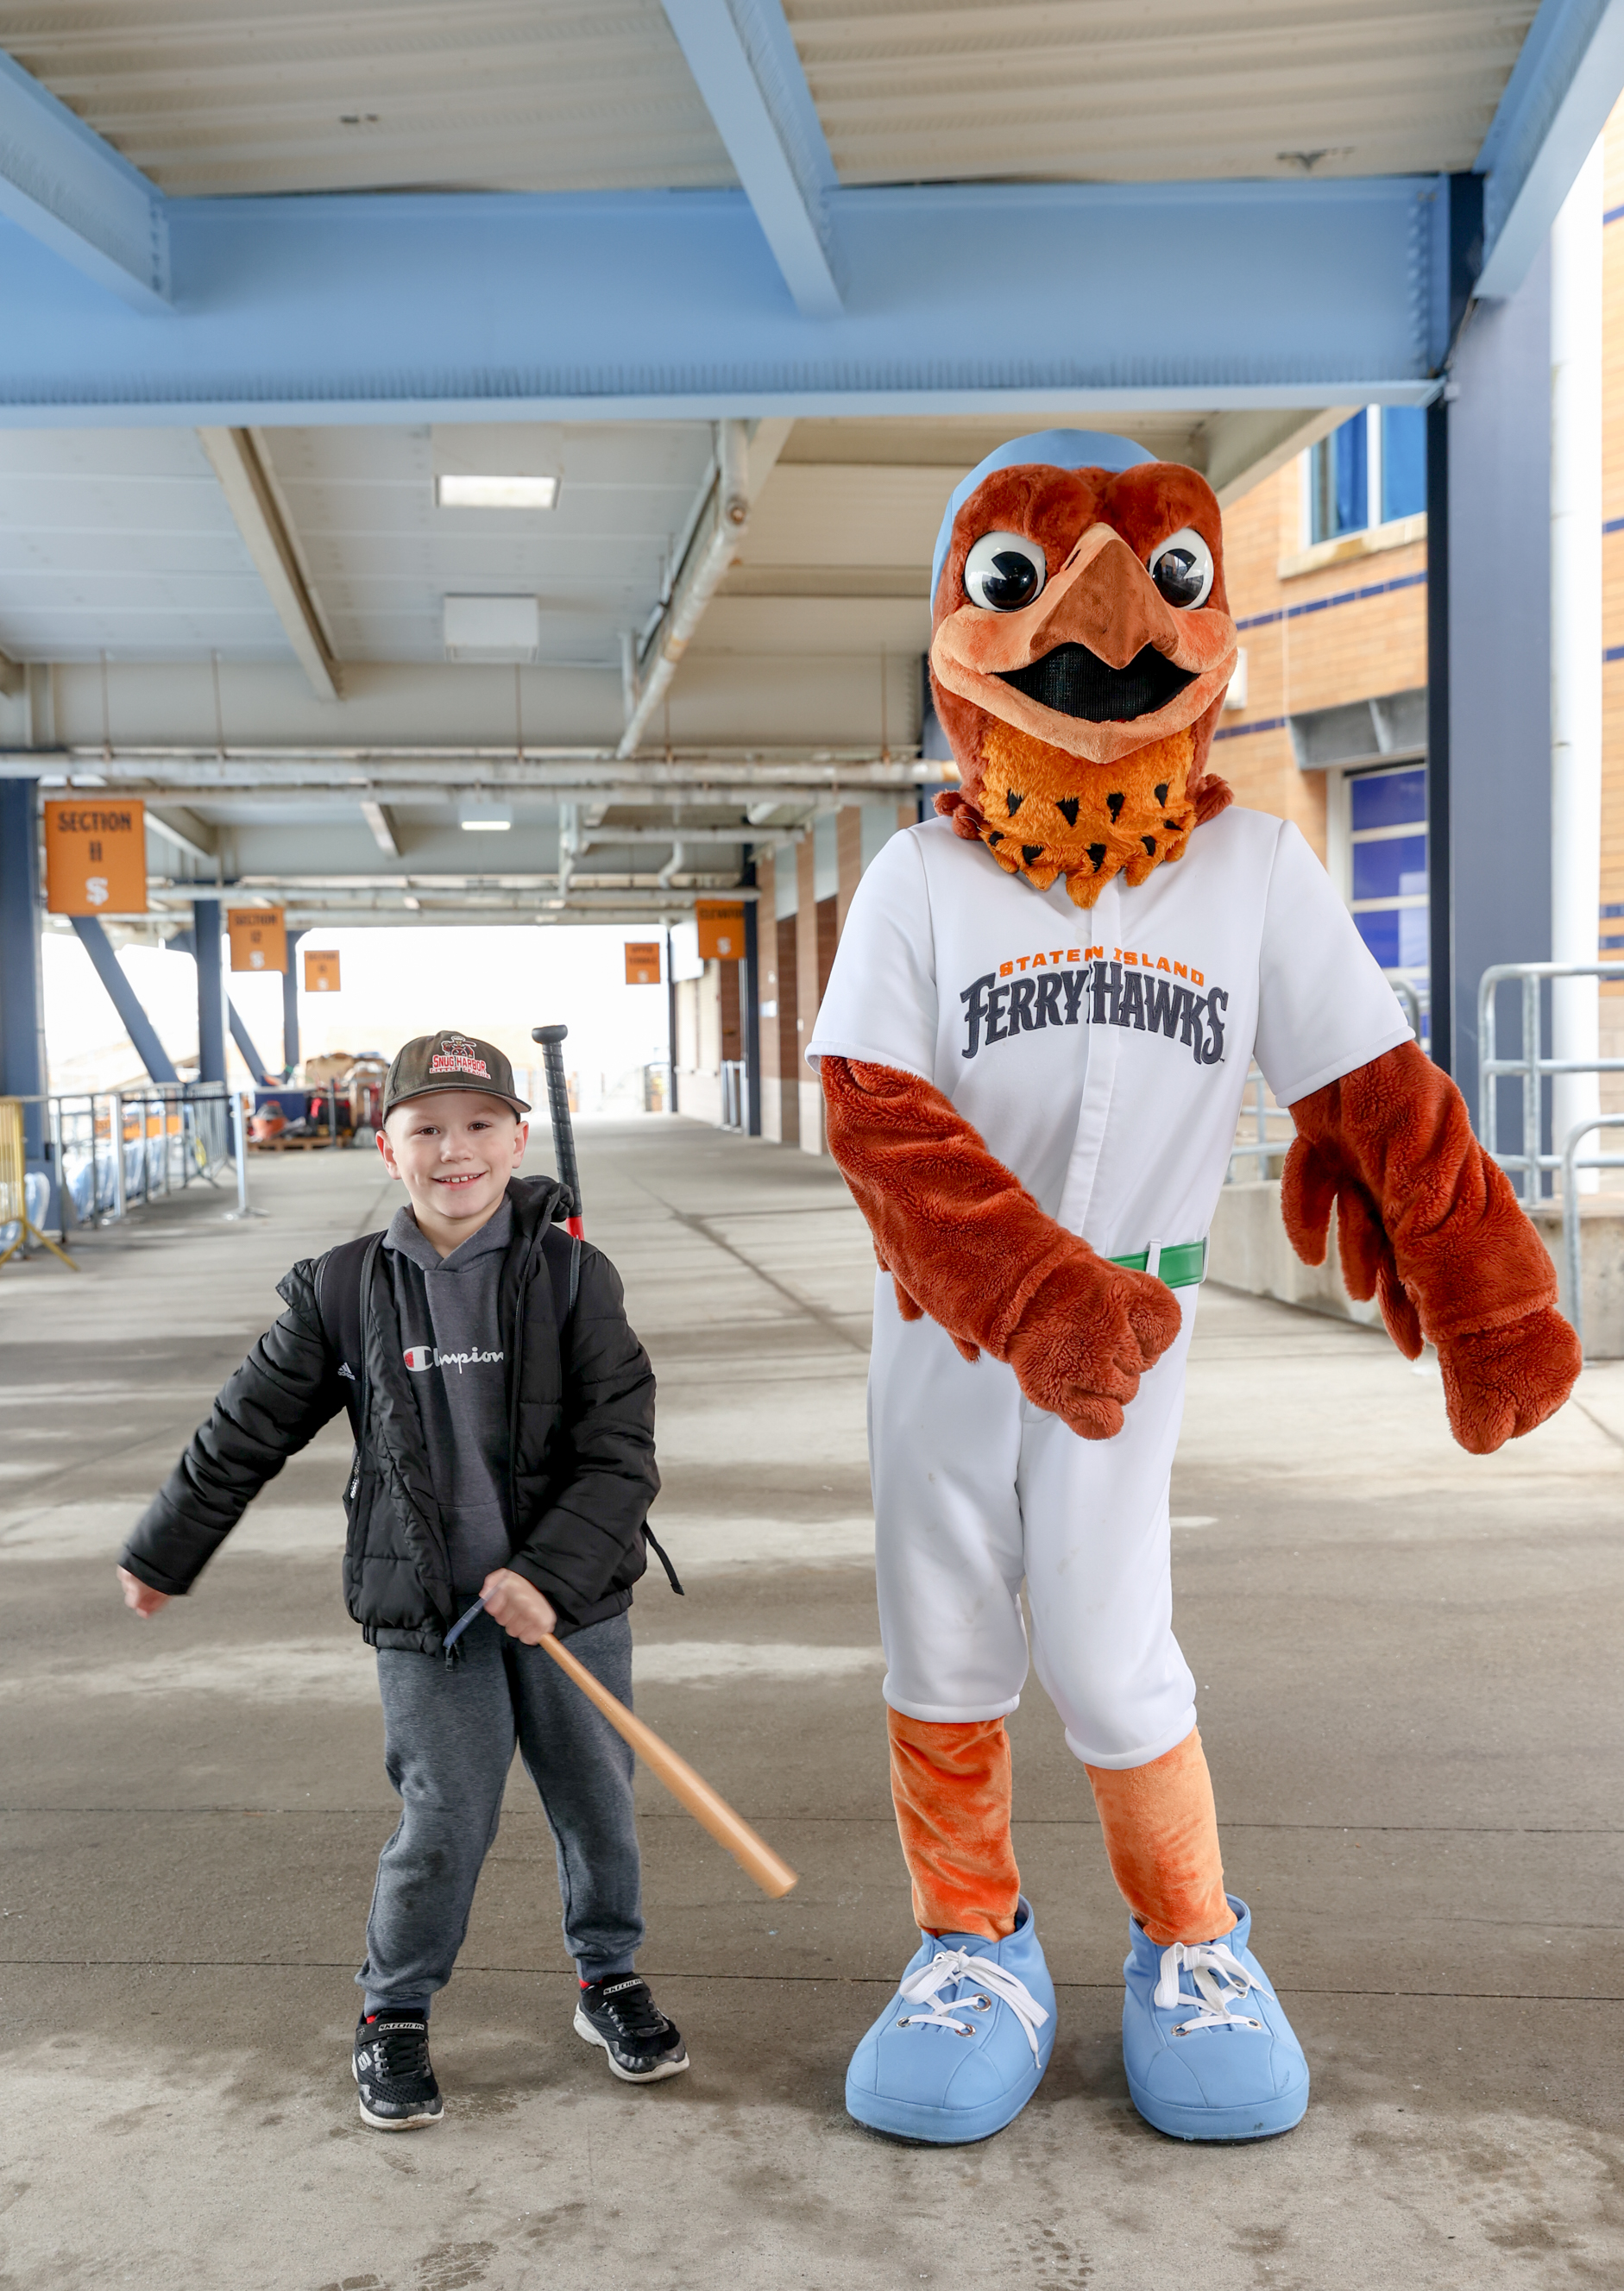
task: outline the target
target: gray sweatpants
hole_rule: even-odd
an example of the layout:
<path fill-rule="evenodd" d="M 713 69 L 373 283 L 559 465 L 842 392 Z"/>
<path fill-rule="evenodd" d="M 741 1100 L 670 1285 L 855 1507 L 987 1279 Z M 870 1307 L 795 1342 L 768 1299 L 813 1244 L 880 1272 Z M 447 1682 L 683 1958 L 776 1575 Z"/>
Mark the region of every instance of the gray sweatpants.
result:
<path fill-rule="evenodd" d="M 538 1792 L 555 1843 L 566 1944 L 583 1980 L 629 1972 L 644 1936 L 630 1748 L 542 1649 L 522 1644 L 480 1614 L 459 1641 L 457 1664 L 416 1652 L 379 1650 L 377 1666 L 385 1723 L 387 1773 L 404 1805 L 399 1823 L 381 1855 L 367 1930 L 367 1958 L 356 1978 L 366 1992 L 366 2009 L 421 2006 L 447 1983 L 465 1934 L 479 1869 L 495 1836 L 516 1740 Z M 624 1614 L 572 1635 L 569 1649 L 620 1700 L 631 1705 L 631 1630 Z"/>

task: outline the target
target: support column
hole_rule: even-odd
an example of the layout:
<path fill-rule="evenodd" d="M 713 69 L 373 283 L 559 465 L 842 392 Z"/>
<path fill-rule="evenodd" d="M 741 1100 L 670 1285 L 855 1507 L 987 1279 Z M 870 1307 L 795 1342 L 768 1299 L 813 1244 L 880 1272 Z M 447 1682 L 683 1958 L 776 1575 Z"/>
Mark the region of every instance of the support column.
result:
<path fill-rule="evenodd" d="M 246 1025 L 234 1002 L 228 1000 L 226 1009 L 230 1034 L 249 1069 L 251 1079 L 257 1085 L 268 1080 L 268 1071 L 258 1049 L 249 1034 Z"/>
<path fill-rule="evenodd" d="M 792 1046 L 798 1106 L 798 1140 L 802 1151 L 819 1155 L 824 1151 L 822 1092 L 803 1057 L 815 1024 L 819 997 L 818 929 L 816 836 L 816 824 L 794 847 L 798 903 L 795 928 L 797 1003 Z"/>
<path fill-rule="evenodd" d="M 739 978 L 746 1096 L 745 1130 L 752 1137 L 762 1135 L 762 1084 L 760 998 L 761 989 L 759 901 L 746 901 L 744 907 L 744 952 Z M 746 887 L 754 886 L 759 879 L 754 863 L 747 859 L 743 873 Z"/>
<path fill-rule="evenodd" d="M 671 930 L 668 925 L 663 932 L 664 942 L 663 957 L 667 994 L 669 1097 L 668 1113 L 674 1113 L 679 1111 L 678 1074 L 678 1057 L 679 1053 L 676 983 L 674 978 Z"/>
<path fill-rule="evenodd" d="M 286 931 L 286 969 L 284 974 L 283 1000 L 283 1042 L 285 1079 L 290 1079 L 301 1062 L 297 945 L 304 935 L 303 930 L 295 928 Z"/>
<path fill-rule="evenodd" d="M 1548 961 L 1551 944 L 1550 259 L 1545 249 L 1514 297 L 1476 306 L 1458 342 L 1443 421 L 1447 512 L 1441 535 L 1429 529 L 1429 560 L 1435 572 L 1442 557 L 1446 612 L 1443 683 L 1431 714 L 1435 888 L 1447 888 L 1447 905 L 1433 909 L 1435 1041 L 1462 1089 L 1475 1122 L 1479 1115 L 1477 988 L 1483 970 L 1494 963 Z M 1500 1054 L 1515 1054 L 1521 1040 L 1517 998 L 1508 988 L 1500 999 Z M 1508 1144 L 1521 1137 L 1515 1083 L 1505 1083 L 1499 1099 L 1499 1137 Z M 1439 935 L 1446 932 L 1447 970 L 1437 962 Z M 1439 1010 L 1444 977 L 1450 1007 Z"/>
<path fill-rule="evenodd" d="M 43 1096 L 46 1087 L 40 940 L 41 910 L 38 872 L 37 787 L 35 780 L 23 778 L 0 782 L 0 1095 L 27 1098 Z M 44 1169 L 44 1107 L 36 1105 L 24 1107 L 25 1153 L 28 1169 Z"/>
<path fill-rule="evenodd" d="M 224 990 L 221 966 L 221 904 L 218 898 L 195 898 L 193 904 L 198 1021 L 199 1059 L 198 1081 L 222 1082 L 226 1080 Z"/>
<path fill-rule="evenodd" d="M 756 1025 L 760 1063 L 756 1100 L 761 1121 L 760 1135 L 773 1142 L 784 1143 L 781 1029 L 784 1007 L 778 961 L 777 869 L 785 855 L 781 851 L 764 853 L 755 863 L 756 881 L 761 896 L 753 909 L 757 936 L 757 967 Z"/>
<path fill-rule="evenodd" d="M 71 919 L 76 934 L 84 947 L 149 1078 L 156 1082 L 178 1083 L 179 1075 L 133 986 L 120 966 L 102 924 L 94 918 L 75 917 Z"/>
<path fill-rule="evenodd" d="M 1602 390 L 1604 145 L 1598 140 L 1560 212 L 1551 237 L 1551 501 L 1550 505 L 1552 961 L 1594 963 L 1598 958 L 1602 821 L 1603 608 L 1602 485 L 1603 419 Z M 1595 1060 L 1599 1055 L 1600 982 L 1588 978 L 1552 982 L 1552 1050 L 1557 1058 Z M 1553 1077 L 1553 1146 L 1560 1152 L 1572 1126 L 1601 1112 L 1600 1077 L 1590 1073 Z M 1580 1191 L 1598 1190 L 1600 1171 L 1579 1173 Z M 1594 1134 L 1581 1143 L 1580 1152 L 1596 1152 L 1614 1142 Z"/>

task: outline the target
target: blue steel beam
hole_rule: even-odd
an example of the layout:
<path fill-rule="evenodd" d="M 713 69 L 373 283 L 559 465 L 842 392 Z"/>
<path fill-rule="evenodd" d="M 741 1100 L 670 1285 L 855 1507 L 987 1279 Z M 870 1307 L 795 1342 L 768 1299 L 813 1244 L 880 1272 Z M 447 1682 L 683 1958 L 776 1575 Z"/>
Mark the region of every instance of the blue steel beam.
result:
<path fill-rule="evenodd" d="M 199 1047 L 198 1081 L 203 1082 L 225 1082 L 225 996 L 221 963 L 221 921 L 219 898 L 193 898 L 193 945 L 195 950 Z"/>
<path fill-rule="evenodd" d="M 0 54 L 0 213 L 94 282 L 143 313 L 162 312 L 168 308 L 168 232 L 165 201 L 154 185 L 7 55 Z"/>
<path fill-rule="evenodd" d="M 269 1072 L 248 1033 L 245 1024 L 234 1002 L 228 997 L 226 1001 L 226 1015 L 231 1036 L 249 1069 L 253 1080 L 257 1083 L 267 1081 Z"/>
<path fill-rule="evenodd" d="M 1518 290 L 1624 85 L 1624 0 L 1544 0 L 1524 41 L 1474 169 L 1484 178 L 1484 259 L 1475 289 L 1480 299 L 1504 299 Z"/>
<path fill-rule="evenodd" d="M 798 309 L 808 317 L 826 318 L 839 315 L 842 300 L 834 273 L 827 201 L 837 182 L 827 146 L 779 0 L 663 0 L 664 12 Z"/>
<path fill-rule="evenodd" d="M 0 784 L 0 1095 L 31 1099 L 44 1095 L 46 1072 L 43 1037 L 38 865 L 38 810 L 36 784 L 31 781 Z M 39 1162 L 43 1153 L 43 1108 L 36 1105 L 24 1106 L 25 1154 L 29 1163 Z"/>
<path fill-rule="evenodd" d="M 290 1078 L 300 1064 L 301 1053 L 297 977 L 297 944 L 305 933 L 301 929 L 290 928 L 286 932 L 286 968 L 283 977 L 283 1017 L 284 1079 Z"/>
<path fill-rule="evenodd" d="M 741 192 L 191 199 L 170 203 L 176 313 L 160 327 L 118 309 L 20 232 L 0 229 L 0 424 L 198 424 L 887 413 L 1427 403 L 1447 343 L 1447 178 L 1385 178 L 1284 183 L 909 187 L 832 193 L 847 288 L 842 315 L 813 322 L 791 307 L 751 205 Z"/>
<path fill-rule="evenodd" d="M 71 917 L 73 928 L 85 948 L 149 1078 L 156 1082 L 177 1082 L 179 1076 L 130 982 L 120 967 L 102 924 L 97 918 Z"/>

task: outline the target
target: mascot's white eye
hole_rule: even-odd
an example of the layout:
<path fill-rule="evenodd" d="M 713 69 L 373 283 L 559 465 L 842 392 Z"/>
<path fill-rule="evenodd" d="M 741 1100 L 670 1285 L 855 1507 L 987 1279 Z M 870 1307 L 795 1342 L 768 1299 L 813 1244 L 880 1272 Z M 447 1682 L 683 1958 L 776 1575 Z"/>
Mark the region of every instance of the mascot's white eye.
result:
<path fill-rule="evenodd" d="M 971 548 L 965 565 L 963 584 L 970 602 L 989 611 L 1009 612 L 1028 605 L 1040 595 L 1047 582 L 1047 563 L 1042 547 L 1024 536 L 1010 532 L 994 532 L 981 536 Z"/>
<path fill-rule="evenodd" d="M 1210 549 L 1199 532 L 1186 527 L 1155 546 L 1148 560 L 1149 574 L 1166 602 L 1179 609 L 1191 609 L 1203 604 L 1210 592 L 1214 578 L 1214 565 Z"/>

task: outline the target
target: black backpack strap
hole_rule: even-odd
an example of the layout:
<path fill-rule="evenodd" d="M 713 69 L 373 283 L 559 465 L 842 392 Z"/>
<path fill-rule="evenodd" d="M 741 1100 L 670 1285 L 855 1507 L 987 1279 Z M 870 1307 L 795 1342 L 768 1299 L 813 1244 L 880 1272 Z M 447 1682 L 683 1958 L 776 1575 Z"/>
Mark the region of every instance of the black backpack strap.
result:
<path fill-rule="evenodd" d="M 577 1299 L 583 1242 L 556 1224 L 547 1226 L 542 1245 L 552 1288 L 555 1320 L 560 1341 Z M 647 1542 L 658 1557 L 674 1593 L 685 1596 L 684 1588 L 669 1557 L 646 1523 L 644 1531 Z"/>
<path fill-rule="evenodd" d="M 361 1323 L 362 1280 L 368 1257 L 382 1242 L 382 1233 L 363 1235 L 334 1247 L 321 1259 L 317 1282 L 317 1302 L 324 1336 L 337 1362 L 352 1425 L 359 1425 L 361 1389 L 365 1373 Z"/>
<path fill-rule="evenodd" d="M 671 1559 L 645 1521 L 644 1531 L 647 1543 L 654 1551 L 659 1559 L 673 1592 L 679 1596 L 685 1596 L 684 1588 L 678 1576 Z"/>
<path fill-rule="evenodd" d="M 548 1225 L 543 1235 L 542 1247 L 553 1296 L 555 1327 L 561 1340 L 578 1296 L 582 1244 L 579 1237 L 568 1234 L 560 1226 Z"/>

